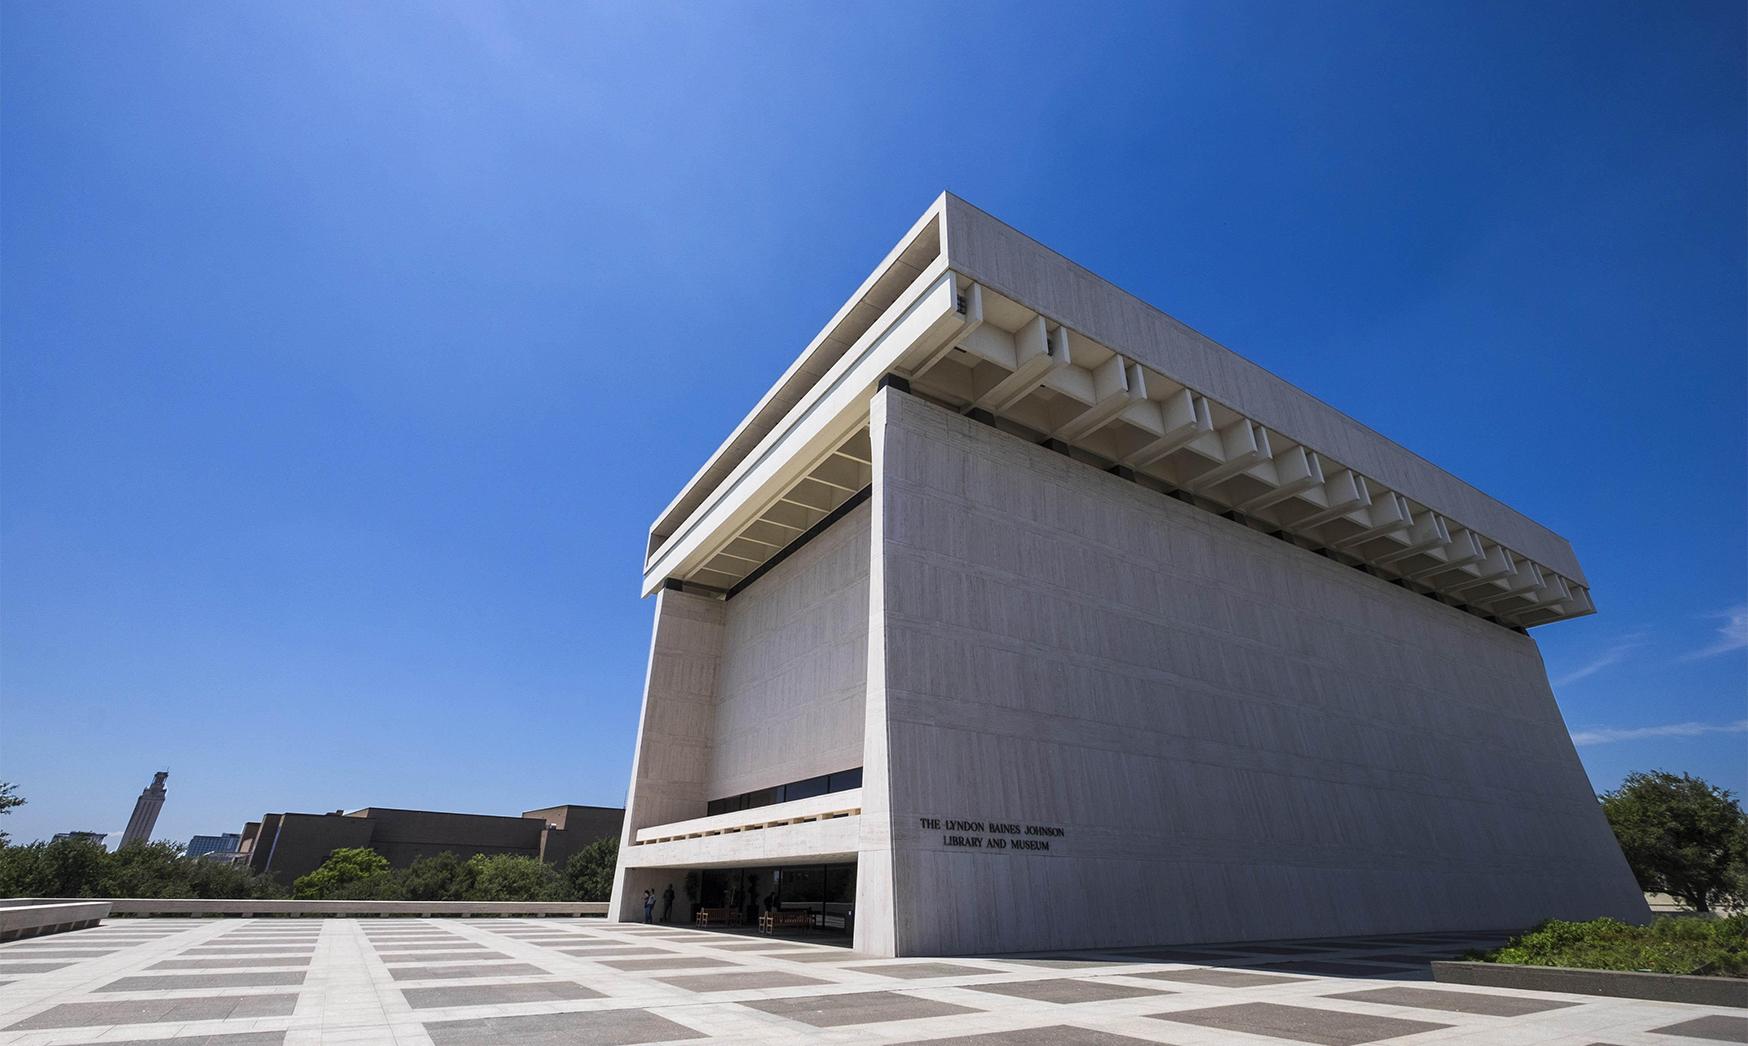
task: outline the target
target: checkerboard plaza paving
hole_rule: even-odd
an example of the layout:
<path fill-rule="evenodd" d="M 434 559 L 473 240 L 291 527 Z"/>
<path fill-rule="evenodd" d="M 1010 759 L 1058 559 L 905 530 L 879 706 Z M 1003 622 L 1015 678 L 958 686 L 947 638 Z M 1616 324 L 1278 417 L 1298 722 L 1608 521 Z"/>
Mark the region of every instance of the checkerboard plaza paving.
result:
<path fill-rule="evenodd" d="M 816 939 L 665 927 L 658 933 L 598 920 L 278 920 L 136 919 L 0 947 L 0 1046 L 155 1043 L 177 1046 L 308 1046 L 321 1043 L 462 1046 L 512 1044 L 811 1046 L 815 1043 L 962 1046 L 1125 1046 L 1151 1044 L 1543 1046 L 1687 1046 L 1748 1041 L 1748 1010 L 1433 984 L 1425 959 L 1482 943 L 1460 935 L 1430 934 L 1019 956 L 877 959 Z M 297 958 L 272 951 L 213 952 L 216 947 L 289 936 L 303 938 Z M 401 952 L 395 938 L 434 937 L 426 953 Z M 38 961 L 47 950 L 92 953 Z"/>

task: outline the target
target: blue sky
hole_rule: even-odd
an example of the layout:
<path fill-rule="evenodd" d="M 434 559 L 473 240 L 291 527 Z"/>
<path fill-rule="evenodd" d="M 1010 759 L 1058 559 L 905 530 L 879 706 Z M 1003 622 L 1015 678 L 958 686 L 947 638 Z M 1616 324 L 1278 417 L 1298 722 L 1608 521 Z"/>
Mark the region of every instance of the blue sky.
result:
<path fill-rule="evenodd" d="M 1595 786 L 1659 766 L 1748 789 L 1745 374 L 1744 15 L 1740 3 L 1092 4 L 75 4 L 3 0 L 0 30 L 0 772 L 31 799 L 5 826 L 22 839 L 67 829 L 118 830 L 153 769 L 171 770 L 161 837 L 231 830 L 264 811 L 400 806 L 508 813 L 559 802 L 622 803 L 646 656 L 650 608 L 636 586 L 647 523 L 940 190 L 949 188 L 1568 536 L 1587 567 L 1601 614 L 1535 631 Z"/>

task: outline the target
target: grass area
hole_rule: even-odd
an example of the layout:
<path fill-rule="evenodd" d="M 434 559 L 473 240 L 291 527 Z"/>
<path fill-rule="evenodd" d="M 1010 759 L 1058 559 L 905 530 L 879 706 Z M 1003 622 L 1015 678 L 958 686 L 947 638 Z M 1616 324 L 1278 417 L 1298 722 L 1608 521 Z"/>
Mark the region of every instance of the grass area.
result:
<path fill-rule="evenodd" d="M 1647 926 L 1637 926 L 1606 918 L 1583 922 L 1547 921 L 1493 951 L 1470 953 L 1466 959 L 1495 963 L 1737 977 L 1748 977 L 1748 914 L 1722 919 L 1664 916 Z"/>

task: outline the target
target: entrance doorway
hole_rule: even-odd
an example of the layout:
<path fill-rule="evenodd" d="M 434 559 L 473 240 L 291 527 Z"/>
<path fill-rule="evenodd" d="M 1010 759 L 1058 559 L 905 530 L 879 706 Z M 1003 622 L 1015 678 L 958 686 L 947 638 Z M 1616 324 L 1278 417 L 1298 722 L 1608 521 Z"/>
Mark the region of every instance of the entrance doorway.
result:
<path fill-rule="evenodd" d="M 699 908 L 725 909 L 740 913 L 745 926 L 758 926 L 758 914 L 769 911 L 805 916 L 805 923 L 814 929 L 845 933 L 853 932 L 857 866 L 853 863 L 703 869 L 700 874 Z"/>

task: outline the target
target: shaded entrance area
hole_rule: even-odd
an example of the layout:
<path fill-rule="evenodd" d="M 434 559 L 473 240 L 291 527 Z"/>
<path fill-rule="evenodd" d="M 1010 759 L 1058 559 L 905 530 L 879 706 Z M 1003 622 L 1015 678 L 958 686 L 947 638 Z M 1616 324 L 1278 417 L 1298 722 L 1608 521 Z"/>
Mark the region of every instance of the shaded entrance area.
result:
<path fill-rule="evenodd" d="M 847 937 L 853 933 L 857 867 L 852 863 L 802 864 L 701 869 L 687 876 L 697 875 L 698 894 L 693 916 L 695 926 L 760 931 L 775 935 L 836 936 Z"/>

